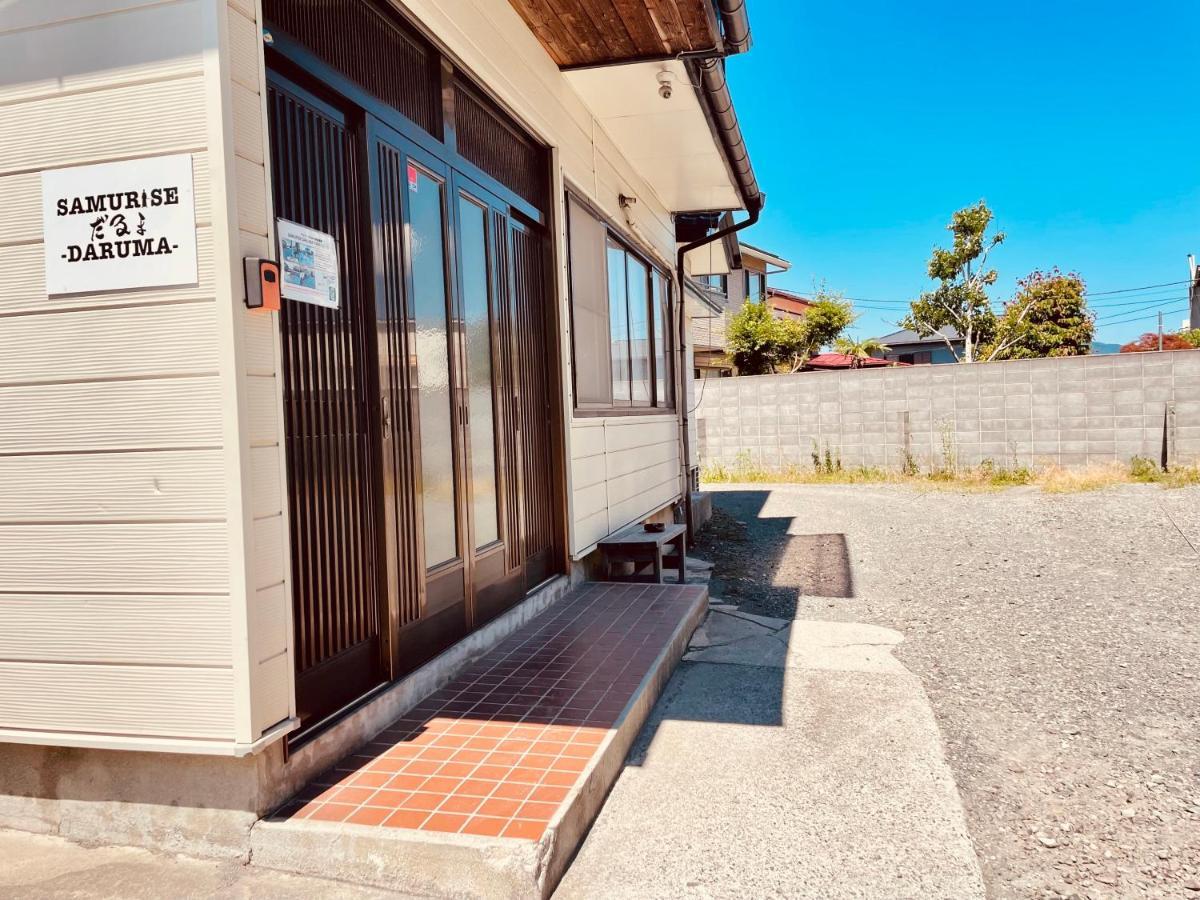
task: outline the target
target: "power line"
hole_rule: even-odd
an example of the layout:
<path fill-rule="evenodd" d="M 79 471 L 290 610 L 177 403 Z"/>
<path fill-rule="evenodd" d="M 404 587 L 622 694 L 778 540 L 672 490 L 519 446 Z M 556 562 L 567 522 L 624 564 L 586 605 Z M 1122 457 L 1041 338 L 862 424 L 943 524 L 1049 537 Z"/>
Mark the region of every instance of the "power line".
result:
<path fill-rule="evenodd" d="M 1189 299 L 1185 296 L 1174 296 L 1174 297 L 1152 300 L 1148 302 L 1142 301 L 1135 301 L 1131 304 L 1122 304 L 1125 305 L 1132 305 L 1136 308 L 1130 309 L 1122 309 L 1097 316 L 1102 319 L 1122 316 L 1148 309 L 1159 307 L 1167 304 Z"/>
<path fill-rule="evenodd" d="M 1100 323 L 1098 319 L 1097 324 L 1102 324 L 1102 327 L 1107 327 L 1154 319 L 1160 314 L 1156 312 L 1149 315 L 1136 316 L 1132 318 L 1113 321 L 1107 321 Z M 1162 311 L 1161 314 L 1165 316 L 1184 312 L 1188 311 L 1188 307 L 1179 307 L 1175 309 Z"/>
<path fill-rule="evenodd" d="M 1148 290 L 1153 288 L 1170 287 L 1189 283 L 1190 281 L 1186 280 L 1137 287 L 1100 292 L 1087 292 L 1086 296 L 1099 296 L 1115 294 L 1127 293 L 1135 291 Z"/>
<path fill-rule="evenodd" d="M 1092 306 L 1102 309 L 1111 306 L 1125 306 L 1133 302 L 1137 302 L 1141 300 L 1149 300 L 1158 296 L 1175 295 L 1180 293 L 1180 288 L 1160 288 L 1156 290 L 1148 290 L 1144 293 L 1138 294 L 1123 294 L 1109 300 L 1092 301 Z M 1083 295 L 1087 298 L 1087 294 Z"/>
<path fill-rule="evenodd" d="M 1093 291 L 1085 291 L 1084 295 L 1085 299 L 1095 297 L 1151 292 L 1157 289 L 1170 288 L 1180 285 L 1185 285 L 1190 282 L 1186 279 L 1181 281 L 1146 285 L 1134 287 L 1097 292 Z M 861 304 L 870 309 L 883 309 L 910 307 L 912 300 L 886 300 L 875 298 L 845 297 L 845 299 L 856 304 Z M 1114 307 L 1125 304 L 1117 303 L 1101 303 L 1092 305 L 1096 308 L 1103 308 Z M 1176 298 L 1166 298 L 1161 302 L 1169 302 Z M 1170 293 L 1168 290 L 1162 293 Z M 1147 293 L 1147 297 L 1152 295 Z"/>

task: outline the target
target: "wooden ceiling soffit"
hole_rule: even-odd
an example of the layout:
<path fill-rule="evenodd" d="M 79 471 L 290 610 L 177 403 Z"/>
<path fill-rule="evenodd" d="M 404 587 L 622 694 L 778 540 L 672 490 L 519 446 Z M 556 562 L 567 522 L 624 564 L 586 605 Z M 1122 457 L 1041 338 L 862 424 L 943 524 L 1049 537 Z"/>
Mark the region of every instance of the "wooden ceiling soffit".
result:
<path fill-rule="evenodd" d="M 560 69 L 670 58 L 688 54 L 711 52 L 721 44 L 716 17 L 708 0 L 509 0 Z"/>

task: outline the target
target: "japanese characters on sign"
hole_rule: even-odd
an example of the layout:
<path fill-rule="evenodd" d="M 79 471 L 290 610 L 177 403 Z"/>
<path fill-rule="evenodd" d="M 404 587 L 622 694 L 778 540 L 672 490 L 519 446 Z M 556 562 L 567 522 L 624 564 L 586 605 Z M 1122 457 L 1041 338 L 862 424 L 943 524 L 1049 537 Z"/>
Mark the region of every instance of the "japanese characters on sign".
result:
<path fill-rule="evenodd" d="M 47 291 L 49 295 L 192 284 L 198 281 L 194 192 L 190 153 L 46 171 L 42 175 L 44 249 Z"/>
<path fill-rule="evenodd" d="M 331 235 L 281 218 L 276 220 L 282 271 L 281 290 L 283 298 L 335 309 L 339 307 L 339 271 L 336 239 Z"/>

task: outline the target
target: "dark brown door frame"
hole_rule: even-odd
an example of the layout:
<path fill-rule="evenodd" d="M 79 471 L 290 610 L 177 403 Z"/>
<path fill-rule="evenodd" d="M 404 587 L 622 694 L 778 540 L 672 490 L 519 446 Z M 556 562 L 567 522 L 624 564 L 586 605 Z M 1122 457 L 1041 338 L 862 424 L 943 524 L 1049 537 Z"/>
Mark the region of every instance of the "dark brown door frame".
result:
<path fill-rule="evenodd" d="M 560 289 L 557 273 L 560 265 L 556 236 L 560 233 L 562 190 L 555 191 L 554 168 L 557 164 L 554 152 L 546 152 L 545 183 L 546 210 L 539 209 L 507 186 L 486 173 L 457 151 L 452 86 L 455 67 L 443 56 L 440 76 L 442 83 L 442 140 L 435 136 L 361 87 L 285 32 L 268 24 L 273 38 L 268 50 L 268 65 L 274 59 L 306 75 L 385 124 L 423 150 L 446 162 L 452 169 L 479 184 L 509 206 L 510 214 L 542 231 L 546 241 L 544 258 L 546 311 L 549 320 L 546 334 L 554 343 L 547 348 L 547 370 L 555 389 L 551 393 L 552 478 L 555 497 L 558 541 L 555 554 L 558 572 L 569 573 L 571 569 L 569 533 L 569 496 L 567 486 L 566 431 L 571 420 L 560 388 L 566 375 L 563 366 L 563 321 L 561 305 L 567 296 Z M 493 102 L 519 127 L 519 117 L 493 98 Z M 415 27 L 424 33 L 419 22 Z"/>
<path fill-rule="evenodd" d="M 469 621 L 472 628 L 482 623 L 481 614 L 475 603 L 478 590 L 490 586 L 481 584 L 481 572 L 496 554 L 502 554 L 502 571 L 505 576 L 511 569 L 514 537 L 503 504 L 514 462 L 499 434 L 504 422 L 500 399 L 502 392 L 508 388 L 506 369 L 500 356 L 505 347 L 500 332 L 499 302 L 507 293 L 500 281 L 501 264 L 498 251 L 495 218 L 498 212 L 508 217 L 509 206 L 471 179 L 458 172 L 453 172 L 451 178 L 451 199 L 456 251 L 461 252 L 457 240 L 461 228 L 459 200 L 463 199 L 479 208 L 483 216 L 484 227 L 488 299 L 488 327 L 492 390 L 491 396 L 498 535 L 496 540 L 478 550 L 475 535 L 473 466 L 466 466 L 464 486 L 464 520 L 468 523 L 466 549 L 469 560 Z M 472 427 L 469 409 L 464 272 L 463 260 L 459 256 L 454 267 L 456 320 L 458 324 L 461 400 L 466 426 L 465 436 L 469 441 Z"/>
<path fill-rule="evenodd" d="M 307 591 L 301 616 L 297 616 L 295 658 L 298 696 L 302 693 L 302 735 L 311 733 L 384 683 L 389 673 L 382 657 L 388 638 L 385 590 L 378 573 L 378 521 L 350 522 L 350 505 L 358 491 L 373 494 L 380 475 L 372 448 L 377 440 L 376 392 L 358 371 L 375 367 L 373 303 L 358 294 L 370 290 L 368 235 L 362 227 L 366 181 L 357 165 L 362 145 L 361 120 L 352 106 L 344 107 L 300 74 L 268 69 L 273 116 L 284 116 L 280 126 L 272 119 L 274 144 L 270 170 L 276 182 L 275 212 L 304 220 L 315 214 L 318 197 L 327 204 L 340 194 L 346 218 L 341 246 L 344 296 L 341 309 L 335 313 L 297 304 L 281 314 L 281 328 L 295 318 L 283 340 L 285 389 L 292 395 L 284 413 L 298 425 L 299 434 L 284 434 L 289 448 L 289 503 L 293 533 L 290 537 L 293 593 Z M 304 159 L 313 163 L 332 148 L 305 130 L 305 115 L 300 106 L 339 125 L 347 137 L 343 159 L 344 185 L 323 185 L 302 202 L 299 195 L 316 172 L 301 170 Z M 379 623 L 374 638 L 301 669 L 303 658 L 324 655 L 323 647 L 346 639 L 338 635 L 370 615 L 373 606 Z M 362 460 L 334 457 L 332 447 L 301 449 L 299 435 L 308 433 L 310 443 L 336 439 L 344 454 L 355 455 L 355 432 L 363 433 L 369 451 Z M 366 554 L 360 579 L 332 568 L 340 560 L 335 544 Z M 349 389 L 351 378 L 361 379 L 353 388 L 360 409 L 353 413 L 334 408 L 331 391 Z M 285 154 L 279 128 L 306 147 L 304 156 Z M 353 583 L 358 597 L 326 591 L 332 577 L 347 590 Z M 307 558 L 302 559 L 294 536 L 299 528 L 311 548 Z M 339 319 L 347 333 L 330 345 L 328 332 Z M 313 365 L 320 365 L 335 382 L 318 385 Z M 338 470 L 350 464 L 355 485 L 347 483 L 347 472 Z M 359 511 L 372 517 L 370 501 Z M 348 365 L 351 353 L 359 363 Z M 306 224 L 324 225 L 318 218 Z M 349 416 L 363 417 L 356 425 Z M 353 334 L 355 319 L 362 320 Z M 358 582 L 368 577 L 369 587 Z"/>
<path fill-rule="evenodd" d="M 353 122 L 359 158 L 367 164 L 357 182 L 364 209 L 358 238 L 377 271 L 378 232 L 373 195 L 372 135 L 380 124 L 399 137 L 418 161 L 444 178 L 443 226 L 450 329 L 457 332 L 451 366 L 452 392 L 461 415 L 466 413 L 462 376 L 461 302 L 456 248 L 457 198 L 461 185 L 477 200 L 487 199 L 488 268 L 494 302 L 509 302 L 515 289 L 511 226 L 499 230 L 495 213 L 536 235 L 540 243 L 546 366 L 549 455 L 554 540 L 550 550 L 550 572 L 570 572 L 565 415 L 562 389 L 562 333 L 556 245 L 546 224 L 558 216 L 549 189 L 550 207 L 545 213 L 459 155 L 453 145 L 453 115 L 447 116 L 449 145 L 443 143 L 336 71 L 289 37 L 276 31 L 267 52 L 269 76 L 295 85 L 339 109 L 345 107 L 348 127 Z M 400 572 L 388 573 L 388 527 L 404 526 L 404 519 L 390 519 L 384 496 L 382 463 L 383 391 L 392 389 L 381 382 L 369 404 L 368 425 L 374 436 L 377 521 L 375 560 L 381 621 L 381 661 L 386 678 L 393 680 L 412 670 L 394 623 L 399 622 Z M 467 517 L 471 499 L 464 447 L 454 452 L 459 483 L 458 557 L 431 571 L 438 575 L 462 567 L 468 631 L 483 622 L 471 606 L 473 552 Z M 408 416 L 393 417 L 390 426 L 393 442 L 405 428 L 411 446 L 419 449 L 419 416 L 412 415 L 414 372 L 407 372 L 402 386 Z M 424 564 L 422 513 L 419 504 L 419 459 L 411 455 L 416 501 L 410 519 L 417 561 Z M 513 534 L 504 514 L 500 516 L 500 543 L 505 549 L 504 570 L 511 577 L 511 560 L 523 556 L 523 534 Z M 494 310 L 491 323 L 494 385 L 502 373 L 496 361 L 499 354 L 516 355 L 516 342 L 502 342 Z M 504 441 L 496 438 L 498 478 L 520 478 L 520 462 L 505 457 Z M 365 365 L 380 372 L 379 340 L 367 340 Z M 401 291 L 402 309 L 408 313 L 411 274 L 405 264 Z M 405 321 L 404 348 L 413 346 L 412 317 Z M 303 743 L 321 731 L 305 727 L 292 743 Z M 493 389 L 493 421 L 499 431 L 498 391 Z M 340 711 L 347 712 L 376 694 L 373 689 Z M 547 154 L 546 179 L 552 184 L 553 154 Z M 370 332 L 378 336 L 382 323 L 375 317 Z M 479 556 L 482 561 L 498 550 L 489 547 Z M 464 440 L 467 432 L 455 428 L 456 439 Z M 505 242 L 504 265 L 497 250 Z M 498 484 L 498 501 L 503 502 L 504 488 Z M 417 575 L 422 593 L 427 578 Z M 427 598 L 422 594 L 417 601 L 423 609 Z M 407 260 L 410 248 L 400 250 Z"/>
<path fill-rule="evenodd" d="M 387 664 L 392 681 L 405 675 L 470 630 L 470 576 L 464 515 L 466 458 L 461 427 L 461 373 L 457 362 L 455 266 L 449 167 L 370 114 L 365 124 L 371 201 L 371 229 L 375 236 L 374 264 L 377 289 L 376 314 L 389 320 L 382 325 L 391 359 L 379 362 L 380 382 L 393 392 L 382 404 L 381 417 L 393 409 L 390 439 L 380 442 L 382 473 L 379 507 L 386 522 L 386 539 L 381 546 L 379 559 L 387 572 L 390 641 Z M 455 556 L 432 567 L 426 567 L 419 401 L 412 259 L 412 212 L 408 180 L 413 173 L 437 182 L 441 199 L 442 283 L 444 292 L 453 469 L 455 484 Z M 387 179 L 382 158 L 384 151 L 394 157 L 392 176 Z"/>

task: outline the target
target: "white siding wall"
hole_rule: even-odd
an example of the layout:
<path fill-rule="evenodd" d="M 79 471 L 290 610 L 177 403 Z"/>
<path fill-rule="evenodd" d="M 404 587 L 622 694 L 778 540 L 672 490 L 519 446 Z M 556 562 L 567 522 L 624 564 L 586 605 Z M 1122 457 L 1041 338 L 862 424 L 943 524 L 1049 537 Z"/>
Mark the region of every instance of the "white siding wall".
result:
<path fill-rule="evenodd" d="M 577 419 L 572 429 L 571 477 L 573 485 L 572 528 L 574 537 L 572 551 L 577 556 L 585 554 L 602 538 L 662 508 L 680 495 L 679 424 L 674 415 Z"/>
<path fill-rule="evenodd" d="M 285 475 L 279 321 L 276 315 L 246 311 L 241 261 L 246 256 L 275 258 L 272 204 L 266 161 L 268 157 L 264 58 L 261 37 L 261 3 L 256 0 L 229 0 L 227 10 L 227 43 L 229 50 L 227 124 L 232 124 L 234 181 L 232 188 L 235 216 L 232 223 L 234 323 L 241 355 L 236 367 L 240 384 L 242 428 L 240 435 L 241 484 L 245 497 L 245 538 L 248 561 L 245 585 L 248 606 L 247 635 L 249 692 L 247 716 L 252 740 L 294 711 Z"/>
<path fill-rule="evenodd" d="M 485 85 L 546 143 L 555 148 L 560 177 L 616 222 L 626 222 L 618 200 L 621 193 L 639 198 L 626 237 L 674 272 L 674 227 L 669 211 L 623 156 L 507 0 L 392 0 L 422 24 Z M 567 435 L 570 506 L 571 554 L 581 556 L 609 533 L 652 514 L 680 495 L 679 430 L 675 416 L 572 419 Z M 570 357 L 566 239 L 560 189 L 554 218 L 564 370 L 569 375 Z M 563 384 L 565 409 L 573 409 L 569 376 Z"/>
<path fill-rule="evenodd" d="M 103 739 L 136 736 L 232 742 L 235 736 L 228 490 L 225 468 L 223 388 L 206 95 L 205 0 L 148 3 L 134 0 L 15 1 L 0 6 L 0 387 L 0 726 L 10 738 L 75 732 Z M 200 280 L 194 287 L 47 297 L 42 256 L 40 172 L 48 168 L 182 152 L 193 154 Z"/>

